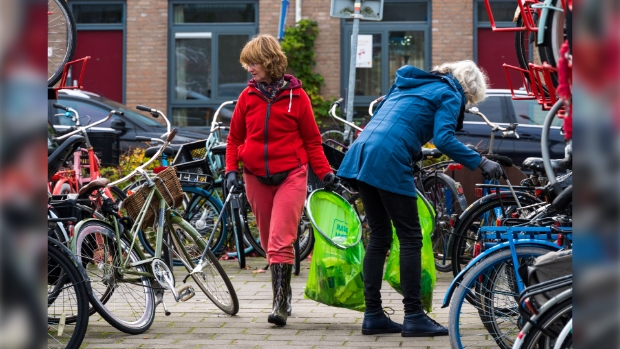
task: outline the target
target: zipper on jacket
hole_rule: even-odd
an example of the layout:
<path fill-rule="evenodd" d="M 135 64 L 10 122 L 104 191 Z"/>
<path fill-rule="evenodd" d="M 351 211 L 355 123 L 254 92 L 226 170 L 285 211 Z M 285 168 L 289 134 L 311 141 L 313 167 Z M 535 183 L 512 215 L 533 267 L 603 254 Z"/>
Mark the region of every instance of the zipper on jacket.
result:
<path fill-rule="evenodd" d="M 265 128 L 264 135 L 265 139 L 264 150 L 264 159 L 265 163 L 266 175 L 268 178 L 270 175 L 270 173 L 268 165 L 268 123 L 270 116 L 270 112 L 271 104 L 272 103 L 268 102 L 267 107 L 267 112 L 265 122 Z"/>

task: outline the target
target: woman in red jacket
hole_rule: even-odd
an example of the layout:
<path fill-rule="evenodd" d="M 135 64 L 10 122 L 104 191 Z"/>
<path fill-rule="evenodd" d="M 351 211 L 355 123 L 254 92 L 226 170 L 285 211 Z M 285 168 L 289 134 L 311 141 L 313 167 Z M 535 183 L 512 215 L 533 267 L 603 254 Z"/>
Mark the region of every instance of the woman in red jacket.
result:
<path fill-rule="evenodd" d="M 229 187 L 238 186 L 239 162 L 243 163 L 243 172 L 248 200 L 256 217 L 262 246 L 266 252 L 272 275 L 273 297 L 273 310 L 267 319 L 271 323 L 284 326 L 291 309 L 291 296 L 290 281 L 294 257 L 293 244 L 297 236 L 297 229 L 306 196 L 308 162 L 316 175 L 323 180 L 328 188 L 335 186 L 335 177 L 326 159 L 321 146 L 322 139 L 315 120 L 309 98 L 303 89 L 300 81 L 291 75 L 285 74 L 287 59 L 275 38 L 270 35 L 258 35 L 246 44 L 240 55 L 240 63 L 253 77 L 239 97 L 232 117 L 226 151 L 226 177 Z"/>

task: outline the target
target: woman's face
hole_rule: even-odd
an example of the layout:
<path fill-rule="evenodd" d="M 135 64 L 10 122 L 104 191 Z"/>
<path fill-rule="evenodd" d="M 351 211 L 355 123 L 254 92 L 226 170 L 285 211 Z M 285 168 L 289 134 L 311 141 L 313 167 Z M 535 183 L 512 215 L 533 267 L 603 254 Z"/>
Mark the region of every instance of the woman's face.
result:
<path fill-rule="evenodd" d="M 266 72 L 263 67 L 261 63 L 249 63 L 248 62 L 247 67 L 248 72 L 252 75 L 256 82 L 267 82 L 267 83 L 271 82 L 271 79 Z"/>

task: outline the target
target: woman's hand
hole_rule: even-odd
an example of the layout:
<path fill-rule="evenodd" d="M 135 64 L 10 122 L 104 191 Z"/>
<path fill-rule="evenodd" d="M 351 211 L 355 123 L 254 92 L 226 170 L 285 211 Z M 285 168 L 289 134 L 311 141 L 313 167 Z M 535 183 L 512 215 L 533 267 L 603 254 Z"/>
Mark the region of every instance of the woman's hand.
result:
<path fill-rule="evenodd" d="M 329 173 L 325 175 L 322 181 L 324 182 L 324 188 L 329 191 L 333 191 L 337 189 L 339 185 L 340 180 L 339 178 L 335 176 L 333 172 L 329 172 Z"/>
<path fill-rule="evenodd" d="M 503 172 L 503 170 L 500 164 L 496 162 L 488 160 L 487 158 L 483 157 L 482 158 L 478 167 L 492 179 L 498 179 L 502 176 Z"/>

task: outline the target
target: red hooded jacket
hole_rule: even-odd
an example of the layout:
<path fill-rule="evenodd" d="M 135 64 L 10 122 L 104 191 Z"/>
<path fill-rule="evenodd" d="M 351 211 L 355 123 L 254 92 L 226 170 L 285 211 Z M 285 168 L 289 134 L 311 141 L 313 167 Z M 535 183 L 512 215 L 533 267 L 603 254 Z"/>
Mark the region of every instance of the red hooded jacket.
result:
<path fill-rule="evenodd" d="M 291 75 L 285 74 L 284 78 L 288 83 L 275 97 L 270 104 L 267 99 L 257 88 L 254 79 L 250 80 L 247 87 L 239 96 L 231 121 L 226 150 L 226 172 L 239 171 L 239 164 L 241 160 L 245 169 L 258 176 L 265 176 L 294 169 L 309 162 L 312 169 L 319 178 L 323 179 L 326 174 L 332 171 L 322 149 L 322 138 L 314 118 L 309 97 L 301 87 L 301 82 Z"/>

